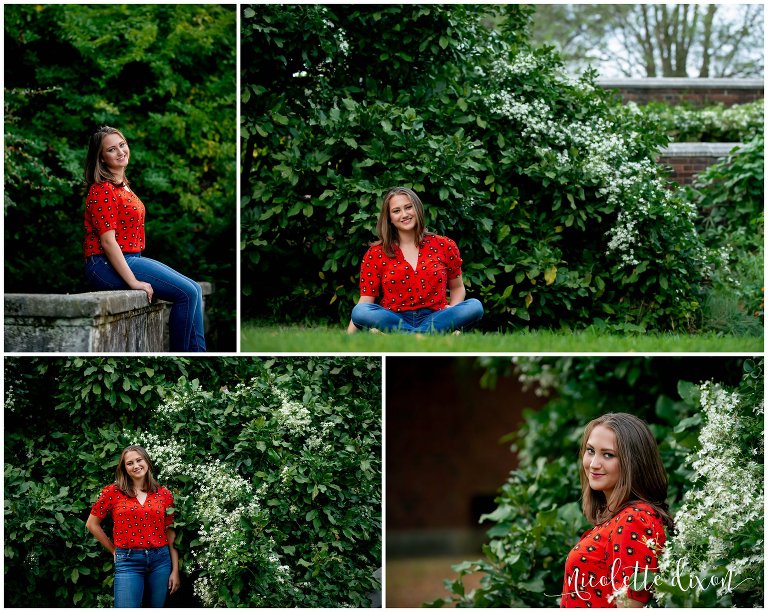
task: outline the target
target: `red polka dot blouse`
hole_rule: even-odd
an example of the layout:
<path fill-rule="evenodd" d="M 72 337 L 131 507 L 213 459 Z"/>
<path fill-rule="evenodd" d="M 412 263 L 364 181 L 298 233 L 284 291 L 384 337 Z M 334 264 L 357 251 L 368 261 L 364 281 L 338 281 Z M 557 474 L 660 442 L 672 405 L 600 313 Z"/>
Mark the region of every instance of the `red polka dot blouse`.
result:
<path fill-rule="evenodd" d="M 173 507 L 173 496 L 169 490 L 161 486 L 156 493 L 148 493 L 143 505 L 135 498 L 129 497 L 120 491 L 114 483 L 104 488 L 91 510 L 91 514 L 103 520 L 109 513 L 114 521 L 113 538 L 115 546 L 119 548 L 155 548 L 168 545 L 166 528 L 172 524 L 176 514 L 168 514 L 166 510 Z"/>
<path fill-rule="evenodd" d="M 109 230 L 114 230 L 117 243 L 123 252 L 130 253 L 141 252 L 145 247 L 144 225 L 145 221 L 145 207 L 136 194 L 124 187 L 107 182 L 91 184 L 86 200 L 84 223 L 85 227 L 84 248 L 84 257 L 104 253 L 100 241 L 100 235 Z"/>
<path fill-rule="evenodd" d="M 616 592 L 623 593 L 629 598 L 645 604 L 651 599 L 651 593 L 646 587 L 652 586 L 654 574 L 658 572 L 657 558 L 666 540 L 661 517 L 650 505 L 637 501 L 622 509 L 617 515 L 585 532 L 576 546 L 569 552 L 566 563 L 561 602 L 561 607 L 616 607 Z M 637 580 L 631 579 L 638 569 Z"/>
<path fill-rule="evenodd" d="M 417 264 L 415 269 L 407 262 L 399 246 L 393 244 L 395 256 L 391 258 L 387 256 L 380 244 L 374 245 L 369 248 L 362 260 L 360 278 L 360 296 L 381 296 L 380 305 L 392 311 L 399 312 L 428 308 L 432 310 L 440 310 L 448 306 L 447 295 L 448 281 L 460 277 L 462 261 L 457 245 L 454 241 L 443 236 L 431 234 L 425 236 L 419 249 Z"/>

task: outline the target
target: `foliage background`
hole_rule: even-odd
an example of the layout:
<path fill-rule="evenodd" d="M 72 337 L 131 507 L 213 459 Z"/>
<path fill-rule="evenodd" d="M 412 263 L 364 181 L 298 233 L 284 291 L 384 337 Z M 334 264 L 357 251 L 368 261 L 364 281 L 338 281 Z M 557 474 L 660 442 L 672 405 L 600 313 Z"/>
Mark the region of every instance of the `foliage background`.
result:
<path fill-rule="evenodd" d="M 4 561 L 5 605 L 13 607 L 112 606 L 112 559 L 84 528 L 91 507 L 102 488 L 112 480 L 121 448 L 137 439 L 145 444 L 158 465 L 160 481 L 173 491 L 178 512 L 177 543 L 182 561 L 182 590 L 169 603 L 182 606 L 316 607 L 369 606 L 368 594 L 380 588 L 372 574 L 381 564 L 381 364 L 379 359 L 347 358 L 301 358 L 272 360 L 252 358 L 10 358 L 5 360 L 5 546 Z"/>
<path fill-rule="evenodd" d="M 210 350 L 234 350 L 235 272 L 235 185 L 236 15 L 234 6 L 204 5 L 28 5 L 4 5 L 5 221 L 5 288 L 6 292 L 71 293 L 88 290 L 82 270 L 83 208 L 86 190 L 82 176 L 89 135 L 103 124 L 113 125 L 125 133 L 133 152 L 128 177 L 147 208 L 147 254 L 197 280 L 214 282 L 214 293 L 207 301 Z"/>
<path fill-rule="evenodd" d="M 656 151 L 669 140 L 663 130 L 594 86 L 594 72 L 572 80 L 552 49 L 537 49 L 528 43 L 530 6 L 389 6 L 385 7 L 252 5 L 243 7 L 242 170 L 241 228 L 243 316 L 277 321 L 345 321 L 356 298 L 360 257 L 371 240 L 381 196 L 391 184 L 405 184 L 423 195 L 430 229 L 457 239 L 465 261 L 464 276 L 470 295 L 482 299 L 486 308 L 485 328 L 610 326 L 621 331 L 698 328 L 706 267 L 705 252 L 693 226 L 694 206 L 666 184 L 654 161 Z"/>
<path fill-rule="evenodd" d="M 693 534 L 682 551 L 667 543 L 671 554 L 688 562 L 688 568 L 703 579 L 725 573 L 726 567 L 735 567 L 734 585 L 747 579 L 732 595 L 710 588 L 697 595 L 673 587 L 666 573 L 663 605 L 674 607 L 762 606 L 763 599 L 762 579 L 763 571 L 763 488 L 759 484 L 749 491 L 737 488 L 710 480 L 711 473 L 699 473 L 696 461 L 707 455 L 710 462 L 721 462 L 723 471 L 744 469 L 760 484 L 764 468 L 763 361 L 719 358 L 566 358 L 479 358 L 485 386 L 493 386 L 497 377 L 512 375 L 551 400 L 539 411 L 526 410 L 522 428 L 508 436 L 519 462 L 499 491 L 496 510 L 482 519 L 491 523 L 482 559 L 453 566 L 460 576 L 444 582 L 451 595 L 431 603 L 436 607 L 452 604 L 462 607 L 552 607 L 562 590 L 563 570 L 567 553 L 589 526 L 581 512 L 578 470 L 578 445 L 584 425 L 596 416 L 613 411 L 630 411 L 646 421 L 657 440 L 670 483 L 668 500 L 677 524 Z M 699 384 L 707 380 L 739 396 L 730 413 L 718 414 L 702 402 Z M 727 525 L 737 526 L 733 517 L 742 513 L 732 507 L 730 490 L 739 497 L 741 509 L 758 505 L 761 514 L 729 533 Z M 473 572 L 484 572 L 480 588 L 465 593 L 461 578 Z M 710 541 L 702 537 L 702 528 L 709 538 L 722 538 L 726 545 L 708 556 Z M 702 441 L 701 432 L 710 423 L 709 433 L 720 439 L 720 449 Z M 694 498 L 696 490 L 708 491 L 708 505 Z"/>

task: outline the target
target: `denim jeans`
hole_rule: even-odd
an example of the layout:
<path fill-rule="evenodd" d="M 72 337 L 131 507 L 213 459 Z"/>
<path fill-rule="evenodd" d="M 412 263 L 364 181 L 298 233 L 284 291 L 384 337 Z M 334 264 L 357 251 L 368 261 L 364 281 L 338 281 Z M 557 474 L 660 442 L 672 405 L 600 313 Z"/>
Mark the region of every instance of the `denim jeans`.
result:
<path fill-rule="evenodd" d="M 140 608 L 146 591 L 148 607 L 164 607 L 165 602 L 168 591 L 168 583 L 172 567 L 170 552 L 167 546 L 157 548 L 143 549 L 136 549 L 116 548 L 114 594 L 116 608 Z"/>
<path fill-rule="evenodd" d="M 436 311 L 428 308 L 402 312 L 395 312 L 374 303 L 359 303 L 353 308 L 351 318 L 356 327 L 365 329 L 376 328 L 383 331 L 401 331 L 414 333 L 445 332 L 469 328 L 483 317 L 483 306 L 477 299 L 471 298 L 451 307 Z"/>
<path fill-rule="evenodd" d="M 173 303 L 170 314 L 170 351 L 175 352 L 202 352 L 206 350 L 204 335 L 202 292 L 199 284 L 158 261 L 144 257 L 139 253 L 124 253 L 126 262 L 137 279 L 151 284 L 155 297 Z M 85 276 L 90 285 L 98 290 L 107 290 L 128 289 L 127 285 L 111 265 L 105 255 L 94 255 L 87 258 L 85 265 Z"/>

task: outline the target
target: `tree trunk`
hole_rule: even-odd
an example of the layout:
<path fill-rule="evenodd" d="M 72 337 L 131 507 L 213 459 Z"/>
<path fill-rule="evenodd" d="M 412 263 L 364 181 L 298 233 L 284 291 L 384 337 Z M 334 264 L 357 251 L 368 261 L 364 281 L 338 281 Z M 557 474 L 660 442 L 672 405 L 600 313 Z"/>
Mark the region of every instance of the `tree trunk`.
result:
<path fill-rule="evenodd" d="M 703 24 L 702 49 L 702 62 L 698 77 L 705 78 L 709 77 L 711 57 L 712 31 L 714 16 L 717 10 L 717 5 L 711 4 L 707 6 L 707 11 L 704 17 Z"/>
<path fill-rule="evenodd" d="M 647 5 L 640 5 L 641 14 L 642 18 L 643 32 L 637 34 L 637 40 L 642 50 L 643 54 L 647 77 L 657 77 L 657 72 L 652 42 L 653 38 L 649 21 L 648 9 Z"/>

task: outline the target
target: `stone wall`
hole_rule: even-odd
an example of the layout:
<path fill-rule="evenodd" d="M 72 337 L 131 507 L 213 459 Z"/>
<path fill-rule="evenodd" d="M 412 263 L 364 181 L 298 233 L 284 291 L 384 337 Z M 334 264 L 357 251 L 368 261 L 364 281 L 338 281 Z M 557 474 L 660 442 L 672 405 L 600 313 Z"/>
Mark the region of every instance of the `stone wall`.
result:
<path fill-rule="evenodd" d="M 764 98 L 764 81 L 760 79 L 735 79 L 713 78 L 706 79 L 692 78 L 641 78 L 639 79 L 598 79 L 597 84 L 603 88 L 617 90 L 624 102 L 633 101 L 639 104 L 645 104 L 652 101 L 658 101 L 674 104 L 688 103 L 694 106 L 704 106 L 722 103 L 726 106 L 751 102 Z"/>
<path fill-rule="evenodd" d="M 5 294 L 4 317 L 4 351 L 9 352 L 168 352 L 168 318 L 171 304 L 160 301 L 148 305 L 145 292 L 132 290 L 91 292 L 79 294 Z M 210 283 L 200 283 L 205 295 L 210 295 L 212 288 Z"/>

